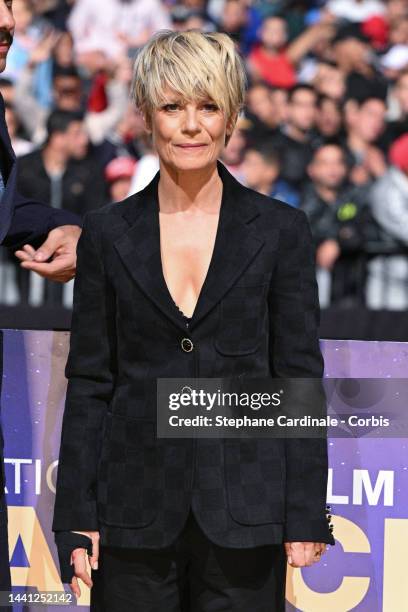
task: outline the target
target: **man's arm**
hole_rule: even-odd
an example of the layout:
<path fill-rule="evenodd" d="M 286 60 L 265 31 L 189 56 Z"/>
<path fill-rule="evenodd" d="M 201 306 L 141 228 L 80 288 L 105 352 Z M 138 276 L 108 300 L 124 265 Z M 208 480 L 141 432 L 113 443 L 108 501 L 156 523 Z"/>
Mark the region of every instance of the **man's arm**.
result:
<path fill-rule="evenodd" d="M 12 221 L 7 233 L 1 244 L 15 250 L 15 255 L 21 262 L 21 266 L 26 269 L 35 272 L 44 277 L 57 282 L 67 282 L 75 276 L 76 264 L 76 249 L 81 230 L 81 220 L 78 216 L 66 211 L 54 209 L 49 206 L 26 199 L 15 193 Z"/>
<path fill-rule="evenodd" d="M 75 226 L 82 227 L 82 222 L 80 217 L 70 212 L 52 208 L 48 205 L 30 200 L 16 193 L 14 199 L 14 213 L 7 234 L 2 243 L 5 246 L 14 250 L 22 248 L 26 244 L 30 244 L 35 247 L 39 247 L 46 238 L 50 231 L 61 226 Z"/>
<path fill-rule="evenodd" d="M 76 248 L 81 230 L 81 218 L 66 211 L 54 209 L 47 205 L 33 201 L 18 194 L 15 182 L 15 173 L 11 172 L 8 178 L 7 188 L 2 200 L 0 210 L 0 243 L 14 250 L 17 257 L 21 262 L 22 267 L 36 272 L 42 276 L 60 282 L 66 282 L 72 279 L 75 274 L 76 260 Z M 5 120 L 4 102 L 0 94 L 0 138 L 3 149 L 3 153 L 8 155 L 10 163 L 15 165 L 16 163 Z M 44 263 L 51 259 L 51 263 Z"/>

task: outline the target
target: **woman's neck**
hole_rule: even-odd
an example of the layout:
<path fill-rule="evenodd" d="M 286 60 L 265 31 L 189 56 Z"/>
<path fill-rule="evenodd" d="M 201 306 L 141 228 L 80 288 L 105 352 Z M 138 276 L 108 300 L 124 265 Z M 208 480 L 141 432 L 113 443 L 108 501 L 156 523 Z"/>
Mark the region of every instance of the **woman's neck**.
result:
<path fill-rule="evenodd" d="M 217 165 L 202 169 L 197 170 L 179 171 L 160 162 L 160 178 L 158 187 L 158 191 L 160 207 L 160 212 L 168 213 L 173 212 L 180 212 L 188 210 L 199 209 L 206 213 L 218 211 L 221 203 L 222 187 L 222 182 L 217 170 Z"/>

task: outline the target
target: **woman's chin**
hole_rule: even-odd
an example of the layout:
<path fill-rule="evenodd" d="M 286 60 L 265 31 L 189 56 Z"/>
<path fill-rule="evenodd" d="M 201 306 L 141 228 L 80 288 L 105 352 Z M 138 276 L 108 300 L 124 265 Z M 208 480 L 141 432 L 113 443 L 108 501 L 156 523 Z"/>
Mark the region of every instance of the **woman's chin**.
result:
<path fill-rule="evenodd" d="M 185 159 L 178 159 L 173 161 L 173 167 L 179 171 L 184 171 L 203 170 L 211 166 L 216 164 L 216 160 L 202 159 L 187 158 Z"/>

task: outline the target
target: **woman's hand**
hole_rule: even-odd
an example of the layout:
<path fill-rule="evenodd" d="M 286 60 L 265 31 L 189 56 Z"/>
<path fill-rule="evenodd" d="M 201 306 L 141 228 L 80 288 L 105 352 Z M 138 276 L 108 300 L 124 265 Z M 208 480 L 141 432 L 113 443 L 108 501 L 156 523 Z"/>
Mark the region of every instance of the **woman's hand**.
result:
<path fill-rule="evenodd" d="M 326 543 L 304 542 L 285 542 L 285 547 L 288 563 L 293 567 L 301 567 L 310 566 L 319 561 L 321 557 L 326 551 Z"/>
<path fill-rule="evenodd" d="M 87 571 L 86 564 L 86 548 L 75 548 L 71 555 L 71 562 L 74 566 L 74 576 L 70 585 L 71 589 L 77 598 L 81 597 L 81 592 L 78 580 L 79 577 L 90 589 L 93 585 L 93 583 Z M 87 536 L 92 539 L 92 556 L 90 556 L 89 560 L 92 570 L 98 570 L 99 546 L 99 531 L 73 531 L 76 533 Z"/>

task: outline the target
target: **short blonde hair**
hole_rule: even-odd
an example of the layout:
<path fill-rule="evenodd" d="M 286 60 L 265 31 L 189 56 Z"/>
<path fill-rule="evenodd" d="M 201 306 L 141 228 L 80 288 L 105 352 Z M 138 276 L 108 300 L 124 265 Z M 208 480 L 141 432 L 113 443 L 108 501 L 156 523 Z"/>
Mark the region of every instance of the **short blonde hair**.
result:
<path fill-rule="evenodd" d="M 231 38 L 224 33 L 204 33 L 198 30 L 190 30 L 181 32 L 168 30 L 160 30 L 140 50 L 135 61 L 132 88 L 132 97 L 138 109 L 148 116 L 164 101 L 164 90 L 168 87 L 178 93 L 186 100 L 210 99 L 215 102 L 228 118 L 239 113 L 244 103 L 246 83 L 246 75 L 244 65 Z"/>

